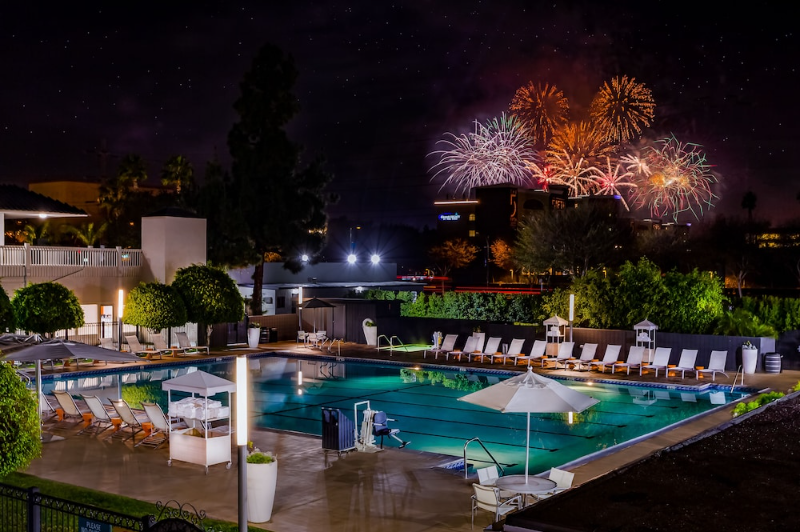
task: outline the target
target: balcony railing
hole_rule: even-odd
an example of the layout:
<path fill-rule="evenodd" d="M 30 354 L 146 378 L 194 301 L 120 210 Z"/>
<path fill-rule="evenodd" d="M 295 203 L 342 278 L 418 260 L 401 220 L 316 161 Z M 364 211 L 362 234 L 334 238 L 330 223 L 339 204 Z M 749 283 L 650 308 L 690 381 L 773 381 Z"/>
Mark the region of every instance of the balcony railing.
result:
<path fill-rule="evenodd" d="M 139 275 L 143 262 L 142 250 L 115 248 L 89 248 L 42 246 L 32 246 L 25 244 L 21 246 L 0 246 L 0 277 L 16 277 L 35 278 L 39 277 L 54 278 L 60 276 L 72 275 L 86 277 L 135 277 Z"/>

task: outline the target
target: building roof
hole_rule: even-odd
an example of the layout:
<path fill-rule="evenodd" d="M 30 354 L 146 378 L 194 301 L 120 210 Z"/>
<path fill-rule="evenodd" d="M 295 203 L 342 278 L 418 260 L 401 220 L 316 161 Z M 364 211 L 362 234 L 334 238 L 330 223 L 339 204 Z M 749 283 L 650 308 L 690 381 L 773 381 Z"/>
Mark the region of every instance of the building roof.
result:
<path fill-rule="evenodd" d="M 76 207 L 53 199 L 38 193 L 30 191 L 15 185 L 0 184 L 0 212 L 8 219 L 31 218 L 43 215 L 47 217 L 84 217 L 89 216 L 86 212 Z"/>

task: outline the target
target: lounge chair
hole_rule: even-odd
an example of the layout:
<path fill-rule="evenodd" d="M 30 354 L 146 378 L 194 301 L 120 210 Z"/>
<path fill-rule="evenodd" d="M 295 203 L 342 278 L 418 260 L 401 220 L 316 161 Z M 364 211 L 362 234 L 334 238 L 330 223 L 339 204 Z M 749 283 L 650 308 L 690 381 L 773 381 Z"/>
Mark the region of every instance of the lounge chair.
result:
<path fill-rule="evenodd" d="M 133 335 L 124 337 L 129 346 L 130 352 L 138 356 L 148 356 L 153 357 L 157 356 L 160 360 L 162 357 L 162 351 L 155 349 L 147 349 L 143 347 L 136 336 Z"/>
<path fill-rule="evenodd" d="M 628 376 L 632 368 L 638 369 L 641 365 L 643 359 L 645 347 L 643 346 L 630 346 L 628 357 L 625 362 L 616 362 L 612 367 L 612 373 L 615 373 L 617 369 L 626 368 Z"/>
<path fill-rule="evenodd" d="M 88 395 L 82 394 L 82 398 L 91 412 L 92 416 L 92 422 L 76 434 L 88 433 L 95 434 L 99 434 L 107 430 L 113 426 L 112 417 L 103 405 L 102 401 L 99 397 L 92 395 Z"/>
<path fill-rule="evenodd" d="M 592 368 L 599 369 L 604 373 L 606 367 L 612 368 L 618 362 L 621 346 L 614 344 L 608 344 L 606 348 L 603 359 L 598 361 L 596 360 L 591 361 L 587 364 L 590 371 Z"/>
<path fill-rule="evenodd" d="M 562 364 L 565 371 L 571 363 L 573 368 L 580 367 L 583 363 L 587 363 L 593 360 L 598 346 L 598 344 L 592 343 L 585 343 L 582 347 L 581 355 L 577 359 L 573 357 L 566 359 L 556 359 L 556 369 L 558 369 L 559 364 Z"/>
<path fill-rule="evenodd" d="M 133 446 L 137 447 L 143 445 L 156 448 L 169 441 L 170 426 L 169 422 L 158 404 L 154 403 L 142 402 L 142 406 L 147 417 L 152 426 L 151 432 L 140 441 Z"/>
<path fill-rule="evenodd" d="M 445 353 L 446 360 L 449 360 L 449 355 L 458 356 L 460 362 L 463 354 L 468 354 L 468 360 L 472 361 L 469 357 L 473 354 L 480 354 L 475 349 L 476 344 L 477 340 L 473 335 L 467 338 L 464 348 L 460 350 L 455 350 Z M 436 358 L 438 358 L 438 354 L 437 352 Z"/>
<path fill-rule="evenodd" d="M 330 341 L 330 338 L 328 338 L 326 330 L 320 330 L 309 334 L 307 338 L 307 346 L 315 347 L 322 350 L 326 342 Z"/>
<path fill-rule="evenodd" d="M 474 332 L 473 335 L 476 339 L 475 351 L 481 353 L 485 351 L 484 347 L 486 340 L 486 333 L 480 332 Z"/>
<path fill-rule="evenodd" d="M 508 352 L 507 350 L 508 357 L 514 359 L 514 365 L 516 365 L 519 357 L 524 356 L 522 353 L 522 348 L 523 350 L 525 339 L 513 339 L 509 345 Z"/>
<path fill-rule="evenodd" d="M 511 511 L 518 509 L 522 506 L 522 499 L 520 495 L 504 500 L 502 499 L 499 488 L 491 486 L 483 486 L 479 484 L 473 484 L 474 493 L 471 498 L 472 502 L 471 514 L 472 518 L 472 527 L 474 530 L 474 521 L 477 510 L 484 510 L 494 514 L 493 522 L 499 521 L 500 517 Z"/>
<path fill-rule="evenodd" d="M 667 347 L 658 347 L 655 351 L 652 363 L 648 364 L 642 364 L 640 367 L 640 377 L 645 369 L 653 369 L 655 372 L 655 377 L 658 377 L 658 373 L 660 369 L 666 371 L 668 366 L 671 353 L 671 348 Z"/>
<path fill-rule="evenodd" d="M 117 351 L 117 348 L 114 342 L 113 338 L 100 338 L 100 347 L 105 349 Z"/>
<path fill-rule="evenodd" d="M 83 415 L 91 412 L 86 408 L 79 407 L 73 398 L 68 392 L 57 390 L 53 390 L 53 393 L 56 398 L 60 408 L 63 410 L 63 416 L 64 420 L 72 419 L 78 422 L 83 421 Z"/>
<path fill-rule="evenodd" d="M 561 342 L 559 345 L 558 355 L 554 358 L 541 358 L 541 368 L 547 368 L 552 361 L 554 370 L 558 367 L 559 361 L 563 361 L 569 359 L 572 355 L 574 347 L 574 342 Z"/>
<path fill-rule="evenodd" d="M 185 356 L 185 349 L 176 347 L 172 347 L 168 346 L 166 342 L 160 334 L 156 334 L 153 338 L 153 343 L 156 349 L 162 352 L 162 354 L 170 354 L 174 357 L 181 356 Z"/>
<path fill-rule="evenodd" d="M 440 353 L 446 354 L 452 352 L 455 346 L 456 340 L 457 342 L 458 335 L 454 334 L 447 334 L 444 339 L 440 347 L 433 347 L 424 351 L 423 356 L 425 359 L 428 352 L 433 353 L 437 358 Z"/>
<path fill-rule="evenodd" d="M 176 332 L 176 338 L 178 342 L 179 347 L 185 350 L 183 351 L 188 354 L 195 351 L 205 350 L 205 354 L 208 355 L 209 353 L 209 346 L 198 346 L 189 340 L 188 336 L 186 332 Z"/>
<path fill-rule="evenodd" d="M 526 356 L 517 356 L 515 360 L 518 362 L 520 360 L 527 361 L 529 367 L 532 361 L 537 361 L 541 360 L 544 356 L 546 351 L 547 343 L 546 341 L 539 340 L 535 340 L 532 347 L 530 354 Z"/>
<path fill-rule="evenodd" d="M 574 478 L 574 473 L 552 467 L 548 478 L 556 483 L 556 487 L 549 491 L 541 494 L 536 494 L 536 499 L 544 499 L 571 488 Z"/>
<path fill-rule="evenodd" d="M 296 345 L 300 345 L 301 340 L 305 347 L 307 345 L 308 333 L 302 330 L 298 330 L 298 332 L 296 341 Z"/>
<path fill-rule="evenodd" d="M 142 422 L 149 420 L 145 414 L 136 415 L 124 399 L 120 399 L 111 401 L 112 406 L 122 420 L 123 423 L 120 428 L 113 436 L 122 438 L 124 442 L 130 439 L 135 439 L 135 435 L 143 430 Z M 125 432 L 129 433 L 129 437 L 124 437 Z"/>
<path fill-rule="evenodd" d="M 475 356 L 481 356 L 481 363 L 487 356 L 490 360 L 490 364 L 494 362 L 495 358 L 500 359 L 504 361 L 508 358 L 508 354 L 503 354 L 500 350 L 501 337 L 490 337 L 487 342 L 483 352 Z"/>
<path fill-rule="evenodd" d="M 57 413 L 55 408 L 52 405 L 44 393 L 40 391 L 39 396 L 40 405 L 40 409 L 42 417 L 42 422 L 48 421 L 58 414 Z"/>
<path fill-rule="evenodd" d="M 725 366 L 727 359 L 727 351 L 712 351 L 710 357 L 709 366 L 706 368 L 696 370 L 696 377 L 699 379 L 700 374 L 712 373 L 712 381 L 715 381 L 715 377 L 716 373 L 721 373 L 727 377 L 729 376 L 725 371 Z"/>
<path fill-rule="evenodd" d="M 686 371 L 696 372 L 695 363 L 698 351 L 699 350 L 683 349 L 677 366 L 667 368 L 667 376 L 673 372 L 677 373 L 680 372 L 682 380 L 685 376 Z"/>

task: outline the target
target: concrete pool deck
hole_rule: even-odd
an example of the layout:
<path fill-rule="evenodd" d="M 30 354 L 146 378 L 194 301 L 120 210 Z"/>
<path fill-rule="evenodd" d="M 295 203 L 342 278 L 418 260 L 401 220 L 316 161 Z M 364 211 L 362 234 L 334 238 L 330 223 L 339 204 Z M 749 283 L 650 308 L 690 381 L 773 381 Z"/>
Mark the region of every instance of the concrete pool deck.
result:
<path fill-rule="evenodd" d="M 259 527 L 277 532 L 305 530 L 324 531 L 470 531 L 470 501 L 472 480 L 434 467 L 449 458 L 413 450 L 413 445 L 404 449 L 389 448 L 379 453 L 352 453 L 340 456 L 322 451 L 320 438 L 290 433 L 265 430 L 254 432 L 250 439 L 261 449 L 276 452 L 279 463 L 278 484 L 272 520 Z M 168 448 L 154 450 L 118 441 L 106 442 L 95 436 L 74 436 L 78 428 L 65 426 L 52 428 L 52 432 L 65 436 L 66 440 L 45 444 L 42 458 L 36 459 L 25 472 L 40 477 L 152 502 L 173 500 L 191 504 L 213 518 L 235 522 L 237 518 L 237 459 L 233 452 L 233 466 L 229 471 L 222 465 L 210 466 L 207 476 L 202 466 L 175 461 L 167 467 Z M 669 430 L 571 469 L 577 485 L 731 420 L 730 409 L 726 408 L 703 415 Z M 784 391 L 800 380 L 800 371 L 785 371 L 779 374 L 760 373 L 746 376 L 746 386 L 759 389 L 769 388 Z M 342 344 L 341 357 L 384 359 L 405 362 L 434 362 L 422 359 L 422 353 L 395 353 L 390 357 L 364 345 Z M 279 351 L 312 356 L 339 354 L 298 346 L 293 341 L 262 345 L 259 350 L 216 350 L 211 356 L 223 356 L 270 351 Z M 479 529 L 489 524 L 491 517 L 485 512 L 479 512 L 475 522 Z M 675 384 L 695 384 L 695 379 L 660 379 Z M 626 375 L 593 374 L 607 379 L 626 380 Z M 436 364 L 462 366 L 467 362 L 438 360 Z M 629 379 L 653 381 L 653 376 L 640 377 L 636 374 Z M 732 378 L 719 377 L 716 382 L 731 384 Z M 170 356 L 153 364 L 174 362 Z M 573 373 L 560 370 L 555 375 L 569 375 Z M 472 363 L 476 367 L 499 367 Z M 208 357 L 197 356 L 198 363 Z"/>

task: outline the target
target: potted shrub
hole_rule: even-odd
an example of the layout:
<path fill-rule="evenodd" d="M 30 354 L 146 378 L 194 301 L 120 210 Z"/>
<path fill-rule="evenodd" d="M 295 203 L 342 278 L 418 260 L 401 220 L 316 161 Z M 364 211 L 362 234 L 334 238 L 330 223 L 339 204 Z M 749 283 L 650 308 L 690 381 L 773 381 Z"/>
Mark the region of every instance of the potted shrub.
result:
<path fill-rule="evenodd" d="M 367 346 L 377 346 L 377 340 L 378 336 L 376 323 L 367 317 L 362 323 L 362 327 L 366 340 Z"/>
<path fill-rule="evenodd" d="M 252 349 L 258 348 L 260 337 L 260 324 L 256 322 L 251 322 L 248 329 L 248 346 Z"/>
<path fill-rule="evenodd" d="M 742 346 L 742 361 L 743 369 L 746 374 L 754 374 L 756 369 L 757 361 L 757 356 L 758 350 L 750 341 L 746 341 Z"/>
<path fill-rule="evenodd" d="M 272 513 L 277 477 L 277 458 L 270 452 L 262 452 L 253 446 L 253 442 L 248 442 L 247 471 L 247 500 L 248 522 L 261 523 L 269 521 Z"/>

